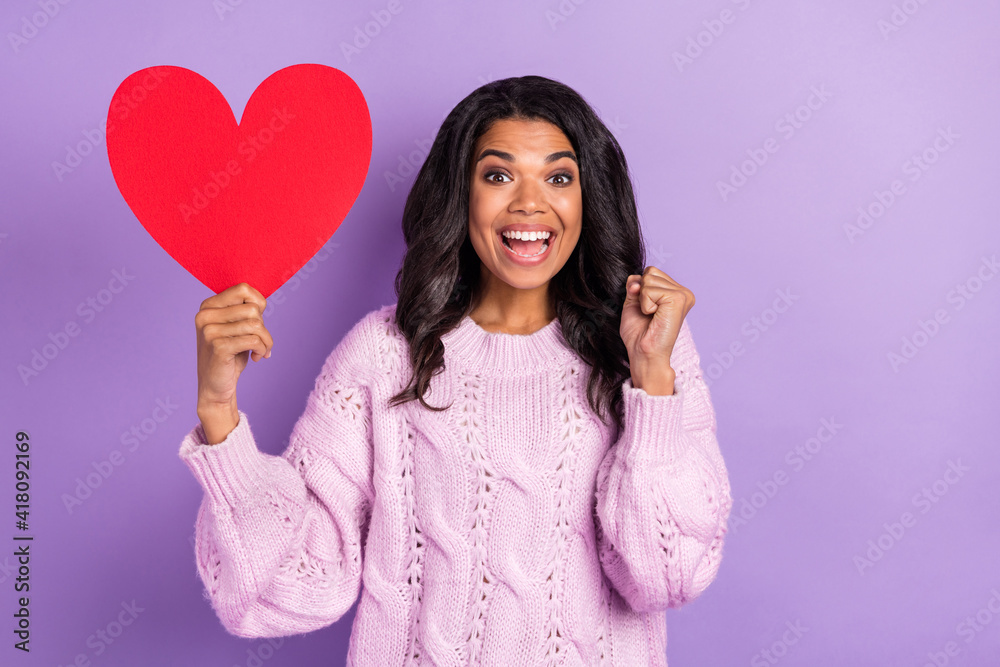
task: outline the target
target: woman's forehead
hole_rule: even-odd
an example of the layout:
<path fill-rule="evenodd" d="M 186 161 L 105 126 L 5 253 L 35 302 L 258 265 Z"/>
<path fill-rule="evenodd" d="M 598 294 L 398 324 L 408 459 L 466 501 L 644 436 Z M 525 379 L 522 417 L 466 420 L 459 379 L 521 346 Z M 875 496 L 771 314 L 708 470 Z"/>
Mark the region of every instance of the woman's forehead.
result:
<path fill-rule="evenodd" d="M 477 143 L 481 144 L 487 141 L 518 140 L 530 141 L 537 140 L 548 140 L 569 143 L 568 139 L 559 127 L 543 119 L 523 119 L 508 118 L 495 121 L 479 138 Z"/>
<path fill-rule="evenodd" d="M 509 160 L 520 153 L 526 154 L 537 153 L 544 156 L 556 151 L 572 151 L 572 145 L 560 128 L 544 120 L 503 119 L 494 123 L 476 142 L 474 160 L 478 161 L 482 152 L 488 148 L 496 149 L 494 154 L 502 153 L 499 157 Z"/>

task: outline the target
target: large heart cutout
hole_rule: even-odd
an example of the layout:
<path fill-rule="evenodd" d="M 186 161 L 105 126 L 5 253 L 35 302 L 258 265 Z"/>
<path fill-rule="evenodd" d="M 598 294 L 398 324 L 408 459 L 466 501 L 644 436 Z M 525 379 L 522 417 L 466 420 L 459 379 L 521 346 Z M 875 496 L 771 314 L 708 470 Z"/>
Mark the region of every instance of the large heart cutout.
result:
<path fill-rule="evenodd" d="M 267 298 L 310 260 L 337 230 L 361 191 L 370 165 L 372 142 L 371 122 L 366 100 L 356 83 L 341 70 L 318 64 L 298 64 L 279 70 L 265 79 L 251 95 L 239 124 L 225 98 L 211 82 L 189 69 L 171 66 L 152 67 L 133 73 L 120 84 L 111 101 L 107 126 L 107 151 L 114 179 L 128 206 L 156 242 L 191 274 L 217 293 L 245 280 Z"/>

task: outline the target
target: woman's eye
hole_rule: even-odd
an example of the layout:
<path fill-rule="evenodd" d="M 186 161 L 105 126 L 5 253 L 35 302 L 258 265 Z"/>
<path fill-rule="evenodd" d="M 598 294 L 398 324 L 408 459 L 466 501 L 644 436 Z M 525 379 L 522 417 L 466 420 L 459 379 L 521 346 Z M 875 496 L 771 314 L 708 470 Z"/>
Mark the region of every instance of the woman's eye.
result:
<path fill-rule="evenodd" d="M 485 174 L 485 178 L 489 181 L 496 183 L 501 183 L 505 181 L 500 180 L 496 180 L 492 177 L 497 176 L 501 176 L 507 178 L 506 174 L 502 172 L 498 171 L 490 171 Z"/>
<path fill-rule="evenodd" d="M 504 183 L 510 181 L 510 177 L 505 172 L 493 170 L 484 174 L 484 178 L 489 182 L 496 183 Z M 552 184 L 562 187 L 570 184 L 573 179 L 573 175 L 567 172 L 563 172 L 550 177 L 550 182 L 554 179 L 560 179 Z M 501 177 L 499 180 L 495 177 Z"/>

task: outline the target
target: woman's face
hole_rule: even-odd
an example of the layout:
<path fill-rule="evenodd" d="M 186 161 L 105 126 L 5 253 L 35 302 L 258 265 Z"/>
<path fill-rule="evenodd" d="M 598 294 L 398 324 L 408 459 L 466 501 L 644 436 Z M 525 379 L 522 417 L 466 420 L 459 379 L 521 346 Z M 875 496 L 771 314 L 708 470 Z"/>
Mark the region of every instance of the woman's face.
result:
<path fill-rule="evenodd" d="M 496 278 L 517 289 L 544 288 L 566 263 L 580 236 L 582 221 L 582 201 L 579 170 L 571 143 L 558 127 L 546 121 L 505 119 L 496 122 L 477 141 L 472 157 L 469 212 L 469 233 L 471 242 L 489 275 L 482 276 L 488 281 Z M 545 241 L 539 234 L 533 242 L 525 233 L 521 239 L 504 237 L 512 231 L 550 233 Z"/>

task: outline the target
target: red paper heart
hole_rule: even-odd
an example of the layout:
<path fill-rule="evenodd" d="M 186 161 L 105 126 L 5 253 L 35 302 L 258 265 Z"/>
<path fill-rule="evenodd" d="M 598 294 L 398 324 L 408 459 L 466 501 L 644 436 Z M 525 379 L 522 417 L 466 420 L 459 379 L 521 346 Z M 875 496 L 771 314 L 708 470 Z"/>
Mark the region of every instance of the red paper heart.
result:
<path fill-rule="evenodd" d="M 152 67 L 133 73 L 120 84 L 110 103 L 107 128 L 107 150 L 113 176 L 126 202 L 153 239 L 182 266 L 216 293 L 246 280 L 267 298 L 291 277 L 332 237 L 361 191 L 370 163 L 372 142 L 371 121 L 365 98 L 356 83 L 342 71 L 319 64 L 300 64 L 281 69 L 265 79 L 251 95 L 239 124 L 225 98 L 211 82 L 189 69 L 171 66 Z"/>

